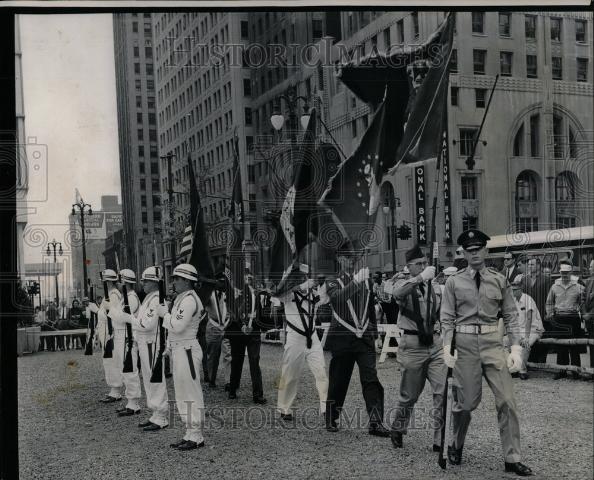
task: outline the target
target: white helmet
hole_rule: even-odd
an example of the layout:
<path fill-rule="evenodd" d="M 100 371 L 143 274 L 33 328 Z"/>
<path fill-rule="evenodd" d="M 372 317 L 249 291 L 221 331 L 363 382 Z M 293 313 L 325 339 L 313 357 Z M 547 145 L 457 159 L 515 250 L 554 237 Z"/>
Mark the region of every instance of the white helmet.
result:
<path fill-rule="evenodd" d="M 184 263 L 176 266 L 174 270 L 172 275 L 183 278 L 193 281 L 198 281 L 198 273 L 195 267 L 190 264 Z"/>
<path fill-rule="evenodd" d="M 145 269 L 142 274 L 141 280 L 147 280 L 157 282 L 160 280 L 158 273 L 157 267 L 153 266 L 152 266 Z"/>
<path fill-rule="evenodd" d="M 114 270 L 110 269 L 107 269 L 102 272 L 103 280 L 106 281 L 110 281 L 114 282 L 118 280 L 118 278 L 117 274 Z"/>
<path fill-rule="evenodd" d="M 121 281 L 124 282 L 133 284 L 136 283 L 136 277 L 134 272 L 130 269 L 122 269 L 120 272 Z"/>

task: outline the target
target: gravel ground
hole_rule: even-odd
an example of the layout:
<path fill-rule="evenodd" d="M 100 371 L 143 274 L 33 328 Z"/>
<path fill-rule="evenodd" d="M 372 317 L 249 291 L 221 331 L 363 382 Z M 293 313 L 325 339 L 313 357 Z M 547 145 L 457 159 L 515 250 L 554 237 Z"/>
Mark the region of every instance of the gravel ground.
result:
<path fill-rule="evenodd" d="M 21 479 L 160 479 L 221 478 L 386 478 L 419 479 L 446 478 L 481 480 L 516 477 L 504 473 L 502 455 L 493 396 L 485 382 L 483 401 L 474 413 L 467 438 L 462 465 L 442 472 L 431 449 L 432 435 L 423 412 L 431 406 L 430 388 L 426 388 L 418 404 L 414 427 L 405 438 L 405 449 L 395 451 L 389 440 L 368 436 L 366 426 L 367 421 L 358 374 L 354 373 L 345 409 L 351 419 L 360 413 L 361 423 L 332 434 L 324 430 L 322 417 L 317 414 L 317 395 L 311 373 L 305 369 L 295 407 L 299 408 L 293 426 L 282 423 L 274 410 L 282 350 L 278 345 L 263 345 L 261 356 L 265 393 L 269 403 L 262 408 L 251 404 L 251 390 L 247 358 L 244 365 L 243 382 L 236 401 L 228 400 L 222 388 L 204 391 L 208 413 L 205 430 L 206 448 L 188 452 L 177 452 L 167 445 L 183 436 L 183 428 L 172 404 L 171 409 L 172 427 L 156 433 L 141 432 L 135 424 L 149 415 L 117 418 L 114 404 L 104 405 L 97 402 L 107 392 L 99 352 L 88 358 L 80 351 L 41 353 L 19 358 L 19 429 Z M 593 470 L 593 382 L 569 380 L 552 381 L 552 374 L 533 373 L 529 381 L 514 380 L 517 401 L 520 408 L 524 460 L 536 473 L 536 478 L 554 478 L 591 479 Z M 377 369 L 385 391 L 386 412 L 393 408 L 397 399 L 399 376 L 395 360 L 389 359 Z M 173 385 L 169 379 L 170 399 L 174 398 Z"/>

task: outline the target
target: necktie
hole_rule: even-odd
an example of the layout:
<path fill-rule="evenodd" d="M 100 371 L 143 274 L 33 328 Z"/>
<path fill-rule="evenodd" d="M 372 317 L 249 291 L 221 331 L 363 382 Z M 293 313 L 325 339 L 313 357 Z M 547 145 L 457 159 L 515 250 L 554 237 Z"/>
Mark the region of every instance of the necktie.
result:
<path fill-rule="evenodd" d="M 477 272 L 475 272 L 475 281 L 477 288 L 477 290 L 480 290 L 480 286 L 481 280 L 480 274 L 477 270 Z"/>
<path fill-rule="evenodd" d="M 423 297 L 425 296 L 425 287 L 424 283 L 420 283 L 422 284 L 419 284 L 419 289 Z"/>

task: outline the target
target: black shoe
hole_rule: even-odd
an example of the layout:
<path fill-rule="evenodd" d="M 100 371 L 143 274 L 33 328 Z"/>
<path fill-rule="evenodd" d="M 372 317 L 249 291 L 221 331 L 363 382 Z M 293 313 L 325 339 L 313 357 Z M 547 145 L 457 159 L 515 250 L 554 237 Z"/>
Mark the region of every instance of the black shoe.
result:
<path fill-rule="evenodd" d="M 216 389 L 216 384 L 211 382 L 208 382 L 207 384 L 210 389 Z"/>
<path fill-rule="evenodd" d="M 144 427 L 143 430 L 144 431 L 155 431 L 163 429 L 167 427 L 168 425 L 161 426 L 153 423 L 151 422 L 149 422 L 150 424 Z"/>
<path fill-rule="evenodd" d="M 107 395 L 106 396 L 104 399 L 99 400 L 99 402 L 104 403 L 112 403 L 117 402 L 121 400 L 121 397 L 118 398 Z"/>
<path fill-rule="evenodd" d="M 326 430 L 329 432 L 338 432 L 338 430 L 339 430 L 337 425 L 335 421 L 326 424 Z"/>
<path fill-rule="evenodd" d="M 520 379 L 523 380 L 527 380 L 529 377 L 527 373 L 520 373 L 519 376 Z"/>
<path fill-rule="evenodd" d="M 391 441 L 395 449 L 396 448 L 402 448 L 403 446 L 403 435 L 402 433 L 397 431 L 393 431 L 392 433 L 391 431 Z"/>
<path fill-rule="evenodd" d="M 382 424 L 376 424 L 378 425 L 371 426 L 368 431 L 369 434 L 375 436 L 386 438 L 390 436 L 390 431 Z"/>
<path fill-rule="evenodd" d="M 172 377 L 172 373 L 165 373 L 165 378 L 170 378 Z"/>
<path fill-rule="evenodd" d="M 459 465 L 461 464 L 462 452 L 463 446 L 458 449 L 448 445 L 448 449 L 447 453 L 450 464 L 455 465 Z"/>
<path fill-rule="evenodd" d="M 281 412 L 280 417 L 281 419 L 287 422 L 291 422 L 293 421 L 293 417 L 291 413 L 286 414 L 282 414 Z"/>
<path fill-rule="evenodd" d="M 115 410 L 115 412 L 119 414 L 120 413 L 126 411 L 127 407 L 123 406 L 125 407 L 121 407 Z"/>
<path fill-rule="evenodd" d="M 519 373 L 517 372 L 513 373 L 511 375 L 512 378 L 517 378 L 519 377 Z"/>
<path fill-rule="evenodd" d="M 567 374 L 567 372 L 565 371 L 559 371 L 554 375 L 553 379 L 556 380 L 563 378 L 566 378 Z"/>
<path fill-rule="evenodd" d="M 228 383 L 226 383 L 224 387 L 224 391 L 227 392 L 231 391 L 230 390 L 230 384 Z"/>
<path fill-rule="evenodd" d="M 138 424 L 139 429 L 140 428 L 143 428 L 153 424 L 154 423 L 149 420 L 142 422 Z"/>
<path fill-rule="evenodd" d="M 579 372 L 573 371 L 572 370 L 571 375 L 574 380 L 579 380 L 580 377 Z"/>
<path fill-rule="evenodd" d="M 512 472 L 520 476 L 529 476 L 533 475 L 532 470 L 527 466 L 519 462 L 511 463 L 505 462 L 505 472 Z"/>
<path fill-rule="evenodd" d="M 137 414 L 138 414 L 142 411 L 140 409 L 136 410 L 130 409 L 131 408 L 127 408 L 123 411 L 120 411 L 118 414 L 119 417 L 130 416 Z"/>
<path fill-rule="evenodd" d="M 180 446 L 186 442 L 186 440 L 184 439 L 181 440 L 177 442 L 169 444 L 171 448 L 176 448 L 176 449 Z"/>
<path fill-rule="evenodd" d="M 433 444 L 432 448 L 433 452 L 440 452 L 441 450 L 441 449 L 440 445 Z"/>
<path fill-rule="evenodd" d="M 237 394 L 235 392 L 231 391 L 229 391 L 228 398 L 231 399 L 237 399 Z"/>
<path fill-rule="evenodd" d="M 200 442 L 199 444 L 193 441 L 186 441 L 182 444 L 177 447 L 177 450 L 188 451 L 186 450 L 191 450 L 203 447 L 205 446 L 204 442 Z"/>
<path fill-rule="evenodd" d="M 393 352 L 389 352 L 388 354 L 387 352 L 387 357 L 392 358 L 397 358 L 397 354 Z"/>
<path fill-rule="evenodd" d="M 267 403 L 267 399 L 263 397 L 254 397 L 253 401 L 256 405 L 257 404 L 263 405 Z"/>

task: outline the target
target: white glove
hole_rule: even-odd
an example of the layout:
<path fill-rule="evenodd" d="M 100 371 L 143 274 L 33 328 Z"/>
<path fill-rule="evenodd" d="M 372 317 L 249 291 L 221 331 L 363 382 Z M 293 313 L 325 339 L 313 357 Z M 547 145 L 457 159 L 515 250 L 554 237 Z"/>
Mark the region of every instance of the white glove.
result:
<path fill-rule="evenodd" d="M 383 289 L 385 294 L 392 295 L 393 293 L 394 287 L 394 283 L 390 280 L 385 282 Z"/>
<path fill-rule="evenodd" d="M 455 348 L 453 357 L 450 353 L 450 351 L 451 345 L 449 344 L 444 346 L 443 350 L 444 362 L 447 366 L 449 368 L 454 368 L 456 361 L 457 361 L 458 353 L 456 349 Z"/>
<path fill-rule="evenodd" d="M 436 272 L 436 268 L 433 266 L 427 266 L 420 274 L 420 276 L 424 282 L 432 279 L 435 277 Z"/>
<path fill-rule="evenodd" d="M 512 345 L 510 354 L 507 359 L 507 366 L 510 373 L 514 373 L 519 372 L 521 368 L 523 363 L 521 354 L 522 352 L 522 347 L 519 345 Z"/>
<path fill-rule="evenodd" d="M 356 283 L 360 283 L 368 279 L 370 274 L 369 272 L 369 268 L 367 267 L 363 267 L 365 268 L 362 268 L 355 274 L 353 279 Z"/>
<path fill-rule="evenodd" d="M 109 312 L 110 308 L 110 304 L 109 300 L 105 300 L 105 298 L 102 302 L 101 306 L 104 310 L 105 312 Z"/>
<path fill-rule="evenodd" d="M 95 303 L 91 302 L 90 302 L 88 306 L 89 310 L 93 313 L 95 314 L 98 313 L 99 309 L 97 305 Z"/>
<path fill-rule="evenodd" d="M 169 309 L 168 309 L 167 305 L 163 304 L 159 304 L 158 306 L 157 304 L 156 312 L 159 317 L 162 318 L 168 313 L 169 313 Z"/>
<path fill-rule="evenodd" d="M 529 348 L 529 339 L 526 337 L 522 338 L 521 337 L 519 344 L 520 342 L 520 346 L 524 348 Z"/>

